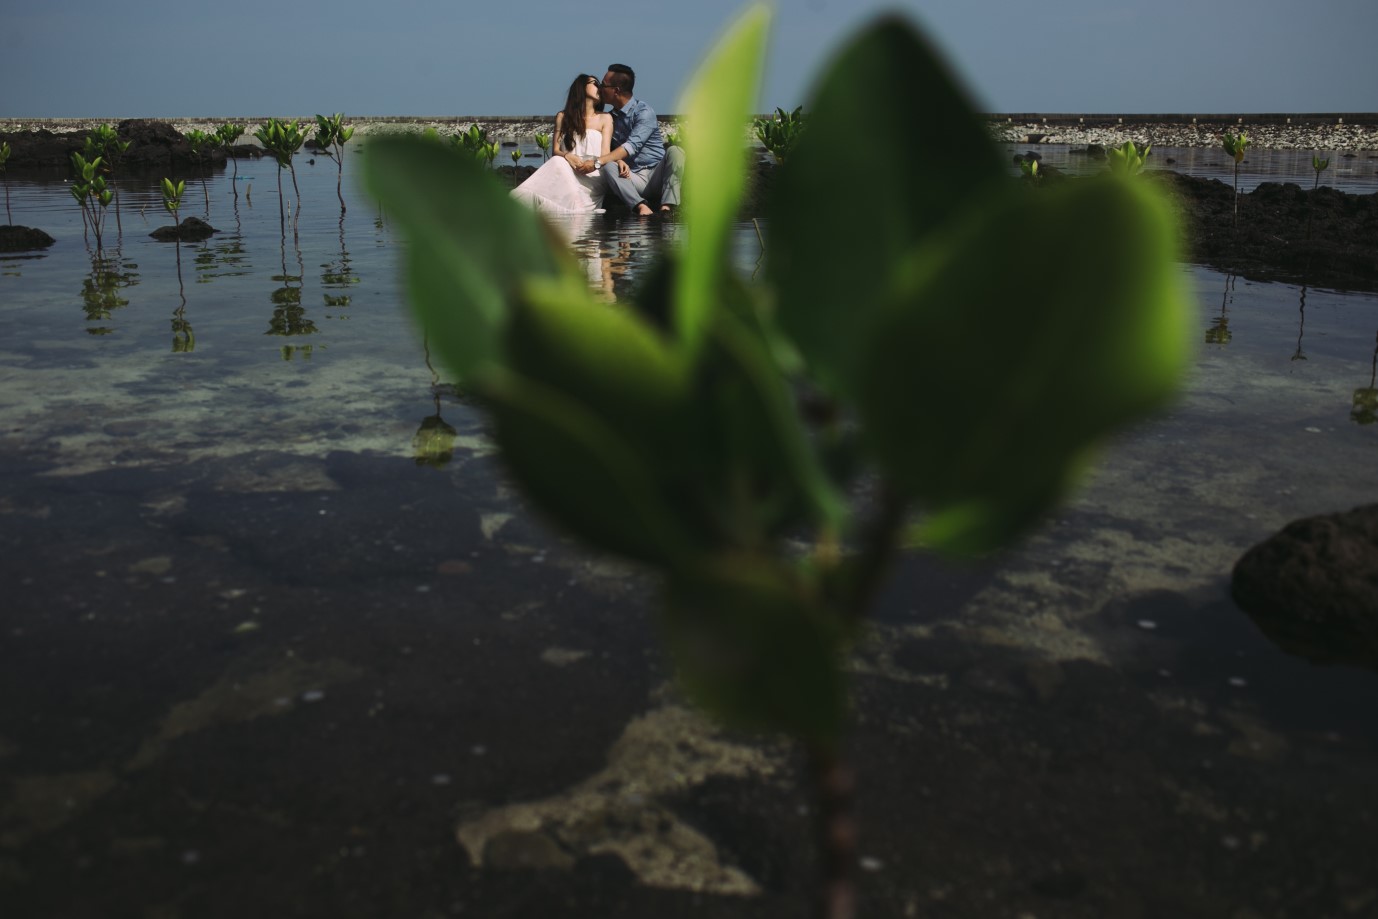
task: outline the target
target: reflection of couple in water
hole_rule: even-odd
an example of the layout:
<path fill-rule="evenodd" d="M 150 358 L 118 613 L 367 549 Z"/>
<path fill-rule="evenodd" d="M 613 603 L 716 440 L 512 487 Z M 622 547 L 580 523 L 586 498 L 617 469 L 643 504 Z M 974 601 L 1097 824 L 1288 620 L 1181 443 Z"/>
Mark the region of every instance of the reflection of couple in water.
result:
<path fill-rule="evenodd" d="M 611 64 L 602 80 L 584 73 L 576 77 L 569 89 L 564 109 L 555 116 L 554 155 L 511 194 L 542 213 L 563 215 L 601 212 L 605 195 L 610 192 L 638 216 L 652 216 L 652 201 L 663 214 L 678 208 L 684 155 L 679 147 L 666 148 L 655 112 L 647 104 L 633 95 L 635 73 L 623 64 Z M 605 104 L 612 106 L 612 113 L 602 112 Z"/>

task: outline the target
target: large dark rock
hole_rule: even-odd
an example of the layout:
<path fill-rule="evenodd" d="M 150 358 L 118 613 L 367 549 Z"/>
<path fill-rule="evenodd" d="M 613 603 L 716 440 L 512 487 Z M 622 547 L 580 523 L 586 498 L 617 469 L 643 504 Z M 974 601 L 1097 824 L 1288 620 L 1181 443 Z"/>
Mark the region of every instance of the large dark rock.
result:
<path fill-rule="evenodd" d="M 1153 174 L 1177 200 L 1184 219 L 1189 259 L 1255 279 L 1357 290 L 1378 290 L 1378 194 L 1348 194 L 1326 187 L 1308 191 L 1294 184 L 1263 183 L 1250 193 L 1239 196 L 1237 228 L 1234 219 L 1234 188 L 1216 179 L 1202 179 L 1168 172 Z"/>
<path fill-rule="evenodd" d="M 149 234 L 152 238 L 162 241 L 175 241 L 196 242 L 205 240 L 218 231 L 207 223 L 195 217 L 187 217 L 181 221 L 179 225 L 175 225 L 160 227 Z"/>
<path fill-rule="evenodd" d="M 117 123 L 117 135 L 130 144 L 129 148 L 116 164 L 115 177 L 132 174 L 189 175 L 224 166 L 226 159 L 224 149 L 217 147 L 204 151 L 200 159 L 193 158 L 190 145 L 178 131 L 166 122 L 131 119 Z M 71 154 L 83 150 L 87 132 L 81 131 L 58 134 L 45 129 L 0 135 L 0 139 L 10 144 L 12 153 L 6 167 L 8 172 L 16 174 L 67 175 L 71 169 Z"/>
<path fill-rule="evenodd" d="M 1291 523 L 1279 533 L 1250 549 L 1234 567 L 1232 591 L 1237 603 L 1270 639 L 1288 652 L 1321 664 L 1343 664 L 1378 669 L 1378 505 L 1369 505 L 1343 513 L 1307 518 Z"/>
<path fill-rule="evenodd" d="M 53 244 L 55 239 L 40 229 L 14 225 L 0 226 L 0 252 L 14 252 L 45 248 Z"/>

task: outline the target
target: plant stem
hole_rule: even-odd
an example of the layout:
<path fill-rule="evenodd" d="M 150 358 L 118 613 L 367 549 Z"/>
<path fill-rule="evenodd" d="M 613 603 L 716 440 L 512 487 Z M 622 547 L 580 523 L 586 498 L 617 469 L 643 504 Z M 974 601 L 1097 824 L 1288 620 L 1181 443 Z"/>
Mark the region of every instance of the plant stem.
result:
<path fill-rule="evenodd" d="M 342 214 L 346 212 L 346 207 L 341 188 L 342 184 L 342 177 L 344 148 L 343 144 L 337 144 L 337 196 L 340 202 Z"/>
<path fill-rule="evenodd" d="M 1238 220 L 1238 180 L 1239 162 L 1237 159 L 1234 166 L 1234 188 L 1233 211 L 1233 225 L 1237 230 Z"/>
<path fill-rule="evenodd" d="M 857 829 L 853 806 L 855 782 L 854 773 L 834 746 L 813 743 L 808 746 L 809 765 L 818 812 L 816 825 L 819 866 L 819 885 L 815 907 L 817 919 L 853 919 L 856 915 L 856 893 L 853 875 L 857 846 Z"/>

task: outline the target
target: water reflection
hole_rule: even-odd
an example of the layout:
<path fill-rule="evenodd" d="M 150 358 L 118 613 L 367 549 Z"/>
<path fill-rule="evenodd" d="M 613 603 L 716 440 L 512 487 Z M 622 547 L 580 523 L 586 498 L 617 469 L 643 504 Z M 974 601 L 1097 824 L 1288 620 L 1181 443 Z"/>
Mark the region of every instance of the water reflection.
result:
<path fill-rule="evenodd" d="M 355 273 L 346 243 L 345 224 L 345 216 L 343 210 L 339 220 L 338 238 L 339 242 L 339 259 L 321 264 L 322 272 L 321 279 L 324 290 L 323 296 L 326 307 L 343 308 L 350 306 L 352 297 L 349 293 L 330 293 L 331 290 L 340 291 L 348 291 L 361 280 Z"/>
<path fill-rule="evenodd" d="M 1228 311 L 1233 301 L 1236 282 L 1236 275 L 1230 273 L 1225 276 L 1225 286 L 1222 298 L 1220 313 L 1215 318 L 1211 326 L 1205 332 L 1205 342 L 1209 344 L 1226 345 L 1232 340 L 1232 332 L 1229 328 L 1229 320 Z"/>
<path fill-rule="evenodd" d="M 1307 358 L 1302 349 L 1302 343 L 1304 334 L 1306 301 L 1308 288 L 1304 281 L 1300 289 L 1299 308 L 1298 332 L 1295 350 L 1291 357 L 1291 361 L 1306 360 Z"/>
<path fill-rule="evenodd" d="M 431 391 L 436 413 L 423 419 L 412 441 L 413 454 L 416 465 L 441 468 L 452 460 L 458 430 L 444 421 L 441 412 L 441 394 L 443 387 L 439 376 L 432 363 L 429 348 L 428 337 L 423 337 L 423 352 L 426 365 L 431 374 Z"/>
<path fill-rule="evenodd" d="M 107 253 L 97 252 L 92 254 L 90 272 L 83 278 L 81 293 L 86 320 L 91 323 L 104 323 L 113 319 L 115 311 L 127 305 L 129 301 L 121 292 L 138 284 L 137 264 L 133 262 L 122 262 L 119 248 L 115 248 Z M 98 336 L 111 334 L 115 329 L 105 325 L 96 325 L 85 328 L 88 334 Z"/>
<path fill-rule="evenodd" d="M 195 335 L 192 325 L 185 317 L 186 300 L 180 254 L 180 239 L 176 239 L 175 246 L 176 275 L 178 283 L 179 305 L 174 311 L 171 322 L 172 334 L 172 353 L 189 353 L 195 350 Z"/>
<path fill-rule="evenodd" d="M 1364 425 L 1373 424 L 1378 418 L 1378 333 L 1376 333 L 1374 350 L 1371 365 L 1370 379 L 1368 386 L 1357 389 L 1353 393 L 1350 417 L 1357 424 Z"/>
<path fill-rule="evenodd" d="M 304 270 L 304 263 L 298 236 L 293 233 L 293 247 L 297 270 L 295 274 L 290 274 L 288 269 L 285 220 L 281 225 L 280 245 L 281 259 L 281 274 L 272 276 L 272 280 L 281 284 L 270 295 L 273 311 L 266 334 L 287 337 L 315 334 L 318 330 L 313 321 L 307 317 L 302 301 Z M 309 359 L 314 349 L 311 344 L 284 344 L 281 348 L 282 360 L 291 360 L 296 354 Z"/>

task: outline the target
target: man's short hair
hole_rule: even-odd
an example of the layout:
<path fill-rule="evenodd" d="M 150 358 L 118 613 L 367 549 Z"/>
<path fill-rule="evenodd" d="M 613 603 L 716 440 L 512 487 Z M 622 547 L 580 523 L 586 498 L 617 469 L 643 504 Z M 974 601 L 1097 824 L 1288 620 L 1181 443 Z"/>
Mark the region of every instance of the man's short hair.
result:
<path fill-rule="evenodd" d="M 613 63 L 608 66 L 608 71 L 614 75 L 608 81 L 614 88 L 632 94 L 635 84 L 635 74 L 632 68 L 623 64 Z"/>

